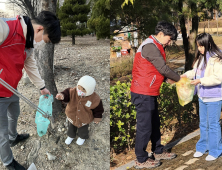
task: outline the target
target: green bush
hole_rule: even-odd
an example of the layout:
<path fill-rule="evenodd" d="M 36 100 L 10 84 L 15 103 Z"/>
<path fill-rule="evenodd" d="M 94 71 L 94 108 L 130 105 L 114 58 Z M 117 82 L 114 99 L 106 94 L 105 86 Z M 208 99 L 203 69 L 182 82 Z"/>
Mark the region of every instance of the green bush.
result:
<path fill-rule="evenodd" d="M 136 115 L 135 106 L 131 102 L 130 87 L 131 83 L 121 83 L 118 81 L 114 86 L 110 87 L 110 134 L 111 146 L 115 151 L 119 151 L 123 149 L 128 147 L 130 149 L 135 144 L 136 120 Z M 193 101 L 183 107 L 179 104 L 175 85 L 170 85 L 166 83 L 163 83 L 160 89 L 160 95 L 158 98 L 158 108 L 160 117 L 161 125 L 162 130 L 171 128 L 171 120 L 177 119 L 180 126 L 183 122 L 184 124 L 191 123 L 193 119 L 197 116 L 199 106 L 198 105 L 198 97 L 195 95 Z"/>
<path fill-rule="evenodd" d="M 119 150 L 126 147 L 126 146 L 130 148 L 134 142 L 136 118 L 136 114 L 135 107 L 131 102 L 130 87 L 130 83 L 121 83 L 118 81 L 115 85 L 110 88 L 110 112 L 111 110 L 110 119 L 110 124 L 111 130 L 110 128 L 111 143 L 112 147 L 116 150 Z"/>
<path fill-rule="evenodd" d="M 179 103 L 178 97 L 176 91 L 176 87 L 175 85 L 171 85 L 166 83 L 162 83 L 160 90 L 160 94 L 158 97 L 158 109 L 160 117 L 161 127 L 163 129 L 171 129 L 171 121 L 176 118 L 179 124 L 179 127 L 183 122 L 184 124 L 191 123 L 192 123 L 193 119 L 197 117 L 198 115 L 198 107 L 199 109 L 198 102 L 198 97 L 196 96 L 194 96 L 193 101 L 189 103 L 183 107 Z M 196 109 L 197 107 L 197 111 Z"/>

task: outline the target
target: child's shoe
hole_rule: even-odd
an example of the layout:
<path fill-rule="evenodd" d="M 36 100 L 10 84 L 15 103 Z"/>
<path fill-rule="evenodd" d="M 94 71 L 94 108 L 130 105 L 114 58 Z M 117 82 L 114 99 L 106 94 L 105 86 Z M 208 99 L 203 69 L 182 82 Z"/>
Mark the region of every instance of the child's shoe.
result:
<path fill-rule="evenodd" d="M 79 137 L 76 142 L 76 144 L 80 145 L 84 145 L 83 144 L 85 141 L 85 139 L 82 139 Z"/>
<path fill-rule="evenodd" d="M 70 142 L 72 142 L 74 138 L 72 138 L 68 137 L 65 141 L 65 143 L 68 145 L 72 143 Z"/>
<path fill-rule="evenodd" d="M 194 153 L 193 157 L 197 158 L 203 156 L 203 153 L 197 151 L 197 152 Z"/>
<path fill-rule="evenodd" d="M 214 157 L 210 155 L 209 154 L 206 158 L 206 161 L 212 161 L 218 159 Z"/>

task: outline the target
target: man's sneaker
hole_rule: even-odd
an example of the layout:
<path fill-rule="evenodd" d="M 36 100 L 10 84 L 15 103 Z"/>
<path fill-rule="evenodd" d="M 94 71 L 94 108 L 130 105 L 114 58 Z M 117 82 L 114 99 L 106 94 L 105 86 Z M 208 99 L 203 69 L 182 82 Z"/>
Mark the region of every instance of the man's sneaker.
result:
<path fill-rule="evenodd" d="M 153 168 L 157 167 L 161 165 L 160 161 L 158 161 L 148 158 L 148 160 L 142 163 L 141 163 L 136 160 L 135 161 L 135 166 L 133 166 L 137 169 L 144 168 Z"/>
<path fill-rule="evenodd" d="M 169 160 L 175 158 L 177 155 L 174 153 L 170 153 L 165 150 L 164 150 L 162 154 L 156 154 L 154 153 L 155 160 Z"/>
<path fill-rule="evenodd" d="M 29 134 L 20 134 L 19 136 L 18 134 L 15 140 L 9 140 L 10 147 L 13 147 L 18 144 L 18 143 L 23 141 L 29 138 Z"/>
<path fill-rule="evenodd" d="M 16 161 L 13 159 L 12 163 L 11 163 L 5 167 L 9 170 L 27 170 L 25 168 Z"/>

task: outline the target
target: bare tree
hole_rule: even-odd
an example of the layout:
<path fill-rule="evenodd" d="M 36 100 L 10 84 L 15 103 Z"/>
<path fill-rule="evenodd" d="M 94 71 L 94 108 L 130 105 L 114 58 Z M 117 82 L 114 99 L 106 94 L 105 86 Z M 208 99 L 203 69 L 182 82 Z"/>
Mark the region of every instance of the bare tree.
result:
<path fill-rule="evenodd" d="M 37 17 L 37 10 L 38 0 L 8 0 L 8 4 L 11 4 L 11 8 L 14 8 L 14 5 L 22 11 L 24 15 L 26 15 L 33 19 L 33 17 L 34 19 L 36 15 Z"/>
<path fill-rule="evenodd" d="M 9 14 L 8 13 L 1 10 L 0 11 L 0 17 L 4 18 L 8 18 L 9 16 Z"/>
<path fill-rule="evenodd" d="M 54 55 L 54 45 L 50 43 L 45 46 L 43 50 L 34 50 L 35 56 L 37 63 L 37 64 L 41 77 L 45 80 L 46 88 L 48 88 L 53 96 L 56 96 L 57 92 L 58 93 L 56 85 L 54 79 L 53 67 Z M 53 12 L 55 15 L 56 13 L 56 0 L 42 0 L 38 6 L 40 8 L 36 10 L 40 11 L 38 12 L 45 10 Z M 55 117 L 61 111 L 62 105 L 60 101 L 56 100 L 53 103 L 53 117 Z M 55 121 L 53 120 L 52 120 L 53 122 Z"/>

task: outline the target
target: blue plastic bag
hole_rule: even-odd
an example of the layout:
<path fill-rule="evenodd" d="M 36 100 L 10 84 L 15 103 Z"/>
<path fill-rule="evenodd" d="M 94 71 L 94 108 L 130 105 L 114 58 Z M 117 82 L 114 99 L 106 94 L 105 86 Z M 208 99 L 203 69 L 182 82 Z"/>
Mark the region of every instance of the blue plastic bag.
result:
<path fill-rule="evenodd" d="M 46 118 L 43 117 L 42 114 L 37 111 L 36 113 L 35 122 L 37 125 L 37 132 L 40 137 L 46 134 L 48 126 L 50 123 L 50 121 Z M 39 103 L 38 107 L 46 113 L 48 114 L 46 115 L 52 116 L 52 109 L 53 95 L 49 96 L 48 94 L 46 99 L 44 95 L 41 95 L 39 99 Z"/>

